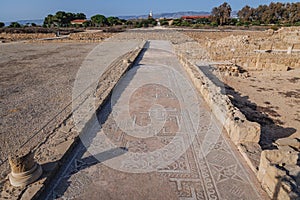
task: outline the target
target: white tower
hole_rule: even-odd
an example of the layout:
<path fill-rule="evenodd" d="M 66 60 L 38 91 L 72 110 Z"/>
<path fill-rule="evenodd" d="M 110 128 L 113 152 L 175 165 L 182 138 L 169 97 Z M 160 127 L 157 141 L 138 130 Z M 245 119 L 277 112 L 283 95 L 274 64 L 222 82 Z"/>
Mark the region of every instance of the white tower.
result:
<path fill-rule="evenodd" d="M 153 14 L 151 9 L 148 17 L 150 18 L 153 18 Z"/>

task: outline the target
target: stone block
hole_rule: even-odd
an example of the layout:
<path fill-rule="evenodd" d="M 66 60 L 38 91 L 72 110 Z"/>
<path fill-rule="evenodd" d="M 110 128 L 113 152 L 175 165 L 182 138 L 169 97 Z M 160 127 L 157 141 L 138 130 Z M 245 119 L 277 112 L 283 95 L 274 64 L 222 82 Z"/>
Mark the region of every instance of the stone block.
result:
<path fill-rule="evenodd" d="M 265 151 L 262 153 L 262 157 L 264 156 L 272 163 L 282 165 L 297 165 L 297 164 L 299 157 L 299 152 L 296 151 L 290 147 L 286 146 L 285 147 L 281 147 L 279 150 L 269 150 Z"/>
<path fill-rule="evenodd" d="M 271 63 L 270 66 L 271 70 L 274 71 L 287 71 L 288 70 L 288 66 L 284 65 L 286 64 Z"/>
<path fill-rule="evenodd" d="M 260 126 L 258 123 L 240 120 L 236 120 L 231 118 L 229 118 L 226 120 L 225 127 L 232 141 L 236 144 L 247 142 L 253 142 L 257 143 L 258 142 L 260 138 L 260 134 L 261 130 Z"/>
<path fill-rule="evenodd" d="M 262 186 L 273 199 L 294 199 L 291 197 L 297 195 L 295 192 L 295 186 L 298 185 L 297 178 L 299 175 L 300 167 L 293 168 L 295 167 L 299 156 L 299 152 L 295 151 L 291 148 L 285 145 L 285 148 L 277 150 L 266 150 L 262 152 L 261 157 L 258 174 L 257 175 L 258 180 L 261 182 Z M 284 168 L 279 166 L 286 166 L 285 171 Z M 286 171 L 289 171 L 289 175 L 288 175 Z M 294 174 L 295 176 L 291 175 Z"/>
<path fill-rule="evenodd" d="M 281 138 L 277 140 L 276 140 L 275 144 L 278 146 L 288 146 L 298 149 L 300 149 L 300 141 L 298 139 L 292 138 Z"/>

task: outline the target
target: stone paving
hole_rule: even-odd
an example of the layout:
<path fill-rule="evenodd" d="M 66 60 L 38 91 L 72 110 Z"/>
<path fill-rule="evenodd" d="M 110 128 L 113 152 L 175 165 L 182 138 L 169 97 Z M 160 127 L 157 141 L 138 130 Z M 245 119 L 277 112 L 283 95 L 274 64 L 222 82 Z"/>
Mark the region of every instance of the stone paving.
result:
<path fill-rule="evenodd" d="M 46 198 L 51 199 L 265 199 L 265 196 L 258 185 L 253 174 L 249 170 L 234 148 L 222 132 L 222 125 L 216 121 L 203 100 L 195 90 L 178 61 L 171 43 L 165 40 L 150 40 L 139 60 L 131 70 L 123 77 L 114 90 L 111 98 L 103 107 L 98 114 L 98 119 L 91 123 L 95 128 L 88 134 L 82 135 L 81 142 L 67 164 L 63 167 L 56 180 L 50 185 Z"/>

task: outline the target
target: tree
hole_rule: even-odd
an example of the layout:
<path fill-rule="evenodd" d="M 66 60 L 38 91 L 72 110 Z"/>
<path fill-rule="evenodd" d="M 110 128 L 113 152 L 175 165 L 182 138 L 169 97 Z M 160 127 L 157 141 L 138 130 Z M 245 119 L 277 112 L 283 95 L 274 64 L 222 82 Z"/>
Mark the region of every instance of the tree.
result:
<path fill-rule="evenodd" d="M 201 18 L 196 20 L 196 24 L 209 24 L 210 22 L 208 18 Z"/>
<path fill-rule="evenodd" d="M 45 16 L 44 23 L 43 22 L 44 26 L 49 27 L 52 25 L 53 25 L 53 15 L 49 14 L 46 18 Z"/>
<path fill-rule="evenodd" d="M 228 3 L 224 2 L 223 4 L 218 7 L 214 7 L 212 10 L 211 15 L 212 21 L 218 23 L 220 25 L 224 25 L 228 23 L 231 15 L 231 11 L 232 11 L 231 7 Z"/>
<path fill-rule="evenodd" d="M 231 10 L 231 6 L 227 3 L 225 2 L 220 6 L 221 14 L 221 19 L 220 23 L 221 25 L 226 24 L 227 24 L 230 18 L 232 9 Z"/>
<path fill-rule="evenodd" d="M 20 28 L 22 26 L 17 22 L 12 22 L 9 27 L 16 28 Z"/>
<path fill-rule="evenodd" d="M 107 20 L 108 24 L 111 26 L 117 25 L 121 25 L 122 24 L 121 20 L 117 17 L 110 16 L 112 17 L 108 17 Z"/>
<path fill-rule="evenodd" d="M 169 21 L 166 19 L 160 19 L 159 21 L 161 26 L 169 26 Z"/>
<path fill-rule="evenodd" d="M 134 22 L 130 20 L 127 20 L 125 23 L 125 24 L 130 26 L 135 24 L 134 23 Z"/>
<path fill-rule="evenodd" d="M 45 16 L 44 22 L 44 26 L 48 27 L 55 26 L 63 27 L 67 27 L 71 25 L 71 21 L 77 19 L 86 19 L 86 15 L 83 13 L 71 13 L 69 12 L 67 13 L 63 11 L 58 11 L 54 16 L 50 14 L 46 17 Z"/>
<path fill-rule="evenodd" d="M 257 24 L 263 23 L 266 24 L 282 24 L 289 25 L 294 24 L 300 21 L 300 2 L 294 3 L 286 3 L 286 4 L 278 2 L 279 3 L 271 3 L 268 5 L 260 5 L 256 8 L 251 8 L 247 6 L 246 6 L 238 12 L 238 15 L 241 20 L 245 22 L 249 19 L 250 22 L 251 20 L 252 25 Z"/>
<path fill-rule="evenodd" d="M 86 19 L 86 15 L 83 13 L 78 13 L 74 15 L 73 20 L 76 19 Z"/>
<path fill-rule="evenodd" d="M 5 27 L 5 23 L 1 22 L 0 23 L 0 28 L 1 28 Z"/>
<path fill-rule="evenodd" d="M 298 3 L 292 3 L 291 5 L 290 12 L 290 16 L 289 21 L 294 24 L 295 23 L 299 22 L 300 20 L 300 2 L 296 2 Z"/>
<path fill-rule="evenodd" d="M 238 14 L 237 14 L 240 20 L 244 22 L 248 22 L 253 20 L 253 8 L 251 8 L 251 7 L 247 5 L 244 7 L 239 11 L 238 10 Z"/>
<path fill-rule="evenodd" d="M 90 27 L 91 25 L 91 21 L 87 21 L 83 23 L 83 27 Z"/>
<path fill-rule="evenodd" d="M 257 21 L 262 21 L 262 17 L 264 13 L 264 11 L 265 13 L 267 9 L 268 11 L 268 6 L 266 5 L 259 5 L 259 7 L 253 10 L 253 19 Z"/>
<path fill-rule="evenodd" d="M 103 15 L 98 14 L 96 15 L 91 17 L 92 24 L 95 26 L 103 26 L 108 25 L 108 23 L 107 18 Z"/>
<path fill-rule="evenodd" d="M 217 7 L 214 7 L 211 12 L 211 16 L 210 17 L 211 19 L 210 20 L 215 23 L 218 24 L 219 24 L 220 14 L 220 13 Z"/>
<path fill-rule="evenodd" d="M 177 26 L 181 26 L 182 22 L 182 19 L 174 19 L 172 23 L 172 25 Z"/>

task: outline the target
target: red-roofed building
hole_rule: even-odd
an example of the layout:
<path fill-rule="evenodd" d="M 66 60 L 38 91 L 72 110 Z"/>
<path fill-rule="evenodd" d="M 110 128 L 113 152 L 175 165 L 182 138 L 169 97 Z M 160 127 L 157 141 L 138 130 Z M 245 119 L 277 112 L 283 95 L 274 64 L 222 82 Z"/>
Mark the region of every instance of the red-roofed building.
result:
<path fill-rule="evenodd" d="M 83 25 L 83 23 L 88 21 L 89 20 L 81 19 L 75 19 L 77 20 L 72 20 L 71 23 L 73 25 Z"/>

